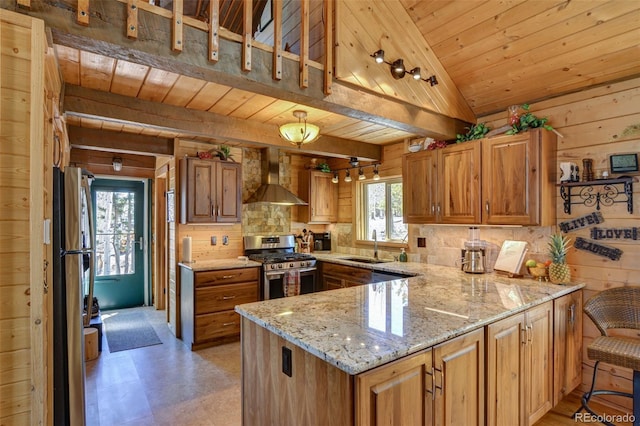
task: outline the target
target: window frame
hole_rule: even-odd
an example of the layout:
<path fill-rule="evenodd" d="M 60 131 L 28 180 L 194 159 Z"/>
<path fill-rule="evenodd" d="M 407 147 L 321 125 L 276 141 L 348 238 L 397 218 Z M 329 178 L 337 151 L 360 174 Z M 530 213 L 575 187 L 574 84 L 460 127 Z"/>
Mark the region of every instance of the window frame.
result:
<path fill-rule="evenodd" d="M 363 181 L 356 181 L 356 200 L 354 220 L 356 232 L 354 234 L 355 244 L 361 246 L 373 246 L 373 240 L 370 235 L 365 235 L 368 222 L 368 217 L 365 213 L 367 212 L 365 203 L 367 203 L 365 187 L 370 184 L 376 184 L 385 183 L 385 193 L 386 205 L 389 209 L 391 205 L 391 196 L 390 185 L 399 183 L 403 184 L 401 175 L 383 177 L 376 181 L 369 180 Z M 386 239 L 377 241 L 378 246 L 385 247 L 408 247 L 407 237 L 401 240 L 392 240 Z M 388 230 L 393 225 L 392 220 L 392 215 L 386 213 L 386 229 Z M 385 232 L 385 236 L 390 234 Z M 408 233 L 408 223 L 407 226 Z"/>

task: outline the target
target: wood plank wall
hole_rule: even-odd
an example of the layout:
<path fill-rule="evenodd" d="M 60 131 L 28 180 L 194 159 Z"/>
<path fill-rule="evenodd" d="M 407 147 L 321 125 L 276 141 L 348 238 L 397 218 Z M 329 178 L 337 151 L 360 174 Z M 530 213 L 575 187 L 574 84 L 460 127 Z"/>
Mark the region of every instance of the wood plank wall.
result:
<path fill-rule="evenodd" d="M 3 47 L 0 60 L 0 128 L 0 185 L 2 189 L 0 199 L 0 256 L 2 263 L 0 274 L 0 396 L 0 424 L 50 424 L 52 414 L 47 410 L 52 400 L 51 357 L 50 353 L 51 324 L 48 318 L 51 308 L 50 290 L 52 277 L 50 265 L 52 254 L 51 245 L 43 243 L 44 219 L 51 218 L 52 187 L 51 170 L 54 128 L 56 127 L 57 101 L 61 82 L 52 50 L 46 45 L 45 30 L 43 21 L 0 9 L 0 37 Z"/>
<path fill-rule="evenodd" d="M 582 167 L 582 158 L 593 158 L 594 170 L 608 170 L 609 155 L 621 153 L 640 153 L 640 78 L 600 87 L 530 105 L 532 113 L 540 117 L 548 117 L 551 125 L 565 136 L 558 141 L 557 161 L 572 161 Z M 583 251 L 571 249 L 567 261 L 571 266 L 573 280 L 586 283 L 584 300 L 607 288 L 634 285 L 640 285 L 640 242 L 631 240 L 602 240 L 598 243 L 621 249 L 624 253 L 619 261 L 614 261 Z M 633 215 L 626 212 L 626 204 L 617 204 L 612 207 L 604 207 L 600 210 L 606 221 L 599 227 L 608 228 L 638 227 L 640 212 L 640 181 L 633 186 Z M 600 369 L 605 371 L 598 376 L 598 384 L 607 388 L 631 392 L 632 371 L 602 364 Z M 588 360 L 586 349 L 593 338 L 599 334 L 592 322 L 585 315 L 583 331 L 583 390 L 591 383 L 593 362 Z M 562 201 L 558 196 L 557 209 L 558 223 L 596 211 L 594 207 L 573 206 L 570 216 L 564 213 Z M 504 125 L 507 112 L 479 118 L 495 127 Z M 600 397 L 629 411 L 632 403 L 628 398 Z M 590 240 L 590 229 L 586 228 L 566 234 L 574 241 L 577 236 Z"/>

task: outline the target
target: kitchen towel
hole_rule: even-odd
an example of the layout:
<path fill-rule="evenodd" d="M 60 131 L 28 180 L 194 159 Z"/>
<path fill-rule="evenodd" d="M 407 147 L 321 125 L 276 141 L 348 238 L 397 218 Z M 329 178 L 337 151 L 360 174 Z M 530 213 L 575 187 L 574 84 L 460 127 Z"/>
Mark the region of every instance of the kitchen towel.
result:
<path fill-rule="evenodd" d="M 299 270 L 289 270 L 285 272 L 283 278 L 283 293 L 285 297 L 296 296 L 300 294 L 300 274 Z"/>
<path fill-rule="evenodd" d="M 192 261 L 192 240 L 190 236 L 188 236 L 183 238 L 182 245 L 182 261 L 187 263 L 191 263 Z"/>

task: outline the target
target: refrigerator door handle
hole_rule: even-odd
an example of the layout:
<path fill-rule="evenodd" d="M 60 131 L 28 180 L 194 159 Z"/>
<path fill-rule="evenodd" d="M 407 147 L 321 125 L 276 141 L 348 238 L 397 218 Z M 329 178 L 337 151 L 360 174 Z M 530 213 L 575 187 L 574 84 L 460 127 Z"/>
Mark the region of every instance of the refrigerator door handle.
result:
<path fill-rule="evenodd" d="M 84 191 L 87 209 L 89 232 L 90 242 L 90 246 L 87 251 L 89 255 L 89 285 L 87 303 L 87 312 L 85 316 L 83 316 L 83 323 L 84 327 L 89 327 L 92 315 L 93 299 L 95 279 L 95 232 L 93 210 L 91 192 L 88 176 L 82 176 L 82 185 Z"/>

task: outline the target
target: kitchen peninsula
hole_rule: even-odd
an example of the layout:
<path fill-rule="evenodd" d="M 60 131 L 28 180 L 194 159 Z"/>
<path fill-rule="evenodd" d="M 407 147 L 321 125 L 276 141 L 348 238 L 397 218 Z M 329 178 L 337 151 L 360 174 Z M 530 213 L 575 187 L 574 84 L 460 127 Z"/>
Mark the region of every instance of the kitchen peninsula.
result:
<path fill-rule="evenodd" d="M 513 279 L 493 274 L 470 275 L 453 268 L 412 263 L 390 262 L 375 266 L 388 271 L 418 273 L 416 277 L 236 306 L 236 310 L 242 317 L 243 418 L 244 424 L 321 424 L 325 425 L 406 424 L 486 424 L 505 423 L 532 424 L 579 383 L 581 355 L 581 285 L 560 286 L 528 279 Z"/>

